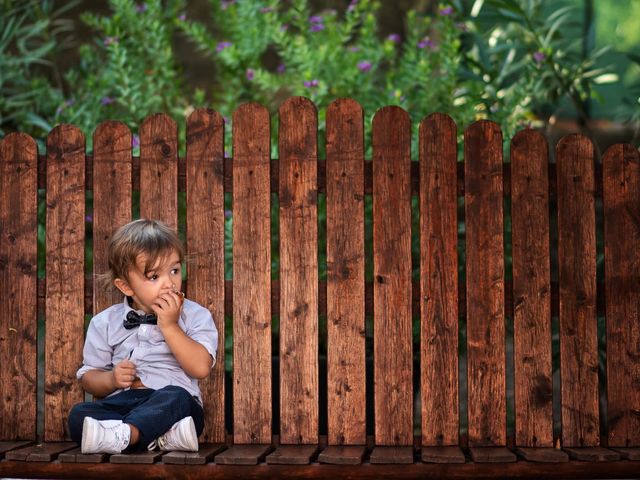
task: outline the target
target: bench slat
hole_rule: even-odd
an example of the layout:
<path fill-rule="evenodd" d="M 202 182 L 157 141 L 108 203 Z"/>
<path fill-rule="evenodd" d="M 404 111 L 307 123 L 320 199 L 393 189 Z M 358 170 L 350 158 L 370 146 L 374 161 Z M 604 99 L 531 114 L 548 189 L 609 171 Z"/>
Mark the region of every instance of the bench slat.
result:
<path fill-rule="evenodd" d="M 365 353 L 365 304 L 364 215 L 364 142 L 363 111 L 358 103 L 350 99 L 336 100 L 328 107 L 326 117 L 327 128 L 326 165 L 327 184 L 326 203 L 327 235 L 327 281 L 326 290 L 328 386 L 328 444 L 333 445 L 364 445 L 366 441 L 366 376 Z M 324 456 L 330 458 L 331 451 Z"/>
<path fill-rule="evenodd" d="M 198 452 L 189 452 L 171 451 L 162 456 L 162 462 L 166 464 L 170 464 L 203 465 L 212 461 L 214 456 L 223 451 L 227 447 L 223 444 L 200 444 Z"/>
<path fill-rule="evenodd" d="M 361 464 L 366 450 L 364 446 L 354 446 L 329 446 L 322 451 L 318 456 L 318 460 L 320 463 L 340 465 L 357 465 Z"/>
<path fill-rule="evenodd" d="M 532 462 L 555 463 L 561 463 L 569 461 L 568 455 L 563 451 L 555 448 L 539 447 L 516 447 L 516 453 L 526 460 Z"/>
<path fill-rule="evenodd" d="M 530 129 L 521 132 L 514 137 L 511 144 L 512 243 L 513 275 L 515 414 L 515 445 L 526 447 L 553 447 L 553 436 L 551 330 L 551 306 L 549 226 L 548 146 L 544 136 Z"/>
<path fill-rule="evenodd" d="M 315 107 L 309 100 L 302 97 L 295 97 L 288 100 L 280 107 L 279 146 L 280 169 L 279 182 L 280 269 L 280 441 L 284 444 L 316 444 L 318 440 L 318 327 L 317 182 L 317 113 Z"/>
<path fill-rule="evenodd" d="M 69 438 L 67 430 L 67 416 L 73 405 L 84 400 L 84 396 L 80 384 L 74 376 L 82 361 L 84 322 L 85 198 L 85 139 L 80 130 L 70 125 L 60 125 L 50 133 L 47 140 L 46 247 L 46 308 L 45 369 L 44 436 L 45 441 L 61 441 Z"/>
<path fill-rule="evenodd" d="M 412 446 L 403 446 L 399 447 L 395 446 L 378 446 L 373 448 L 369 460 L 371 464 L 414 464 L 414 450 Z"/>
<path fill-rule="evenodd" d="M 12 133 L 0 140 L 0 292 L 0 341 L 0 401 L 2 408 L 0 419 L 0 440 L 36 439 L 37 355 L 37 313 L 35 293 L 37 289 L 37 144 L 31 137 L 22 133 Z"/>
<path fill-rule="evenodd" d="M 30 462 L 50 462 L 56 459 L 60 453 L 73 449 L 77 444 L 70 442 L 48 442 L 6 452 L 5 456 L 7 460 Z"/>
<path fill-rule="evenodd" d="M 421 450 L 421 460 L 426 463 L 444 463 L 448 464 L 455 463 L 465 463 L 466 460 L 463 451 L 457 446 L 423 446 Z"/>
<path fill-rule="evenodd" d="M 178 175 L 178 134 L 176 122 L 166 114 L 155 114 L 146 118 L 140 126 L 140 218 L 156 219 L 165 222 L 169 227 L 177 229 L 178 213 L 177 179 Z"/>
<path fill-rule="evenodd" d="M 152 464 L 161 459 L 165 452 L 159 451 L 142 451 L 144 452 L 126 453 L 114 454 L 109 457 L 109 462 L 119 464 Z"/>
<path fill-rule="evenodd" d="M 458 445 L 459 441 L 458 362 L 458 287 L 456 174 L 457 162 L 456 125 L 450 117 L 442 114 L 433 114 L 420 125 L 420 224 L 421 280 L 420 284 L 421 326 L 421 370 L 422 446 Z"/>
<path fill-rule="evenodd" d="M 94 198 L 93 211 L 93 274 L 103 274 L 108 271 L 107 244 L 110 236 L 116 228 L 130 222 L 132 215 L 132 157 L 131 152 L 132 136 L 128 127 L 121 122 L 107 121 L 98 126 L 94 135 L 94 149 L 93 178 L 98 180 L 93 185 Z M 119 292 L 111 292 L 94 282 L 93 295 L 93 311 L 94 315 L 114 304 L 122 302 L 124 296 Z"/>
<path fill-rule="evenodd" d="M 518 457 L 506 447 L 470 447 L 469 452 L 472 460 L 477 463 L 505 463 L 516 462 Z"/>
<path fill-rule="evenodd" d="M 586 447 L 584 448 L 564 448 L 564 451 L 568 453 L 571 458 L 581 461 L 592 462 L 610 462 L 620 460 L 620 454 L 612 450 L 600 447 Z"/>
<path fill-rule="evenodd" d="M 478 121 L 465 131 L 465 207 L 466 241 L 466 280 L 468 367 L 468 420 L 469 446 L 504 446 L 506 442 L 506 399 L 504 304 L 503 204 L 502 153 L 502 135 L 497 124 L 487 121 Z"/>
<path fill-rule="evenodd" d="M 413 380 L 411 298 L 411 208 L 410 185 L 410 140 L 411 126 L 408 114 L 398 107 L 386 107 L 379 110 L 373 119 L 372 134 L 374 183 L 373 194 L 374 336 L 374 371 L 375 439 L 377 445 L 401 446 L 413 444 Z"/>
<path fill-rule="evenodd" d="M 231 446 L 226 450 L 215 456 L 214 460 L 216 464 L 225 465 L 255 465 L 264 460 L 265 456 L 274 448 L 272 446 L 267 444 L 259 445 L 235 445 Z"/>
<path fill-rule="evenodd" d="M 560 339 L 562 418 L 562 447 L 576 447 L 597 446 L 599 442 L 598 364 L 596 308 L 596 251 L 593 148 L 588 138 L 578 135 L 571 135 L 562 139 L 557 146 L 558 220 L 558 250 L 560 301 Z"/>
<path fill-rule="evenodd" d="M 626 447 L 640 446 L 640 385 L 638 381 L 640 374 L 640 280 L 640 268 L 638 220 L 640 216 L 640 161 L 637 149 L 629 145 L 617 145 L 606 152 L 603 161 L 603 187 L 604 221 L 607 352 L 607 369 L 609 446 Z"/>
<path fill-rule="evenodd" d="M 104 462 L 108 458 L 108 454 L 104 453 L 82 454 L 80 446 L 76 448 L 62 453 L 58 457 L 58 461 L 65 463 L 100 463 Z"/>
<path fill-rule="evenodd" d="M 224 122 L 220 114 L 211 110 L 199 109 L 190 115 L 187 122 L 186 201 L 188 206 L 186 214 L 186 248 L 191 261 L 187 262 L 187 296 L 210 310 L 218 331 L 218 343 L 216 363 L 209 377 L 199 382 L 206 414 L 204 431 L 201 441 L 219 443 L 225 442 L 225 387 L 224 383 L 225 365 L 225 329 L 224 306 L 225 289 L 224 274 L 224 194 L 223 190 Z"/>
<path fill-rule="evenodd" d="M 266 456 L 266 464 L 273 464 L 306 465 L 311 463 L 312 459 L 316 454 L 318 450 L 318 445 L 282 445 L 277 447 L 274 452 Z"/>
<path fill-rule="evenodd" d="M 271 316 L 270 293 L 271 259 L 269 170 L 270 144 L 270 121 L 268 111 L 257 103 L 244 104 L 236 110 L 233 119 L 234 159 L 233 184 L 233 273 L 234 277 L 233 300 L 234 369 L 233 373 L 234 425 L 234 443 L 245 444 L 256 443 L 267 444 L 271 442 L 272 405 L 271 376 Z M 221 455 L 234 455 L 226 452 Z"/>

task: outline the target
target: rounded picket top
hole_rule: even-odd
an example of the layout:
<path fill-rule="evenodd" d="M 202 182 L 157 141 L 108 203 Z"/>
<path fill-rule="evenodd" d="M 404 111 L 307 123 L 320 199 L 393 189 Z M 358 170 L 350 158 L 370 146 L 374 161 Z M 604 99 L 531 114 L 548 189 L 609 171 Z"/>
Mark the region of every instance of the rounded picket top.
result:
<path fill-rule="evenodd" d="M 426 132 L 431 131 L 439 132 L 443 131 L 452 132 L 455 136 L 457 132 L 457 125 L 451 116 L 445 113 L 438 112 L 434 112 L 423 118 L 420 123 L 419 130 L 420 137 L 426 133 Z"/>
<path fill-rule="evenodd" d="M 237 107 L 233 114 L 232 119 L 235 126 L 236 119 L 242 121 L 246 117 L 255 118 L 256 120 L 260 120 L 264 121 L 266 119 L 268 120 L 270 115 L 268 109 L 263 105 L 257 102 L 247 102 Z"/>
<path fill-rule="evenodd" d="M 401 107 L 392 105 L 379 108 L 374 114 L 373 119 L 373 124 L 384 122 L 400 122 L 410 124 L 411 122 L 409 114 L 406 110 Z"/>
<path fill-rule="evenodd" d="M 472 123 L 465 129 L 464 136 L 465 140 L 468 138 L 481 137 L 485 137 L 487 141 L 492 141 L 497 135 L 502 141 L 502 132 L 499 124 L 493 121 L 485 119 L 481 119 Z"/>
<path fill-rule="evenodd" d="M 104 146 L 106 147 L 120 142 L 125 143 L 131 148 L 132 136 L 131 130 L 124 122 L 113 120 L 107 120 L 100 123 L 95 129 L 93 135 L 93 144 L 94 152 L 100 146 Z"/>
<path fill-rule="evenodd" d="M 85 153 L 85 137 L 82 131 L 77 126 L 70 124 L 60 124 L 53 128 L 47 137 L 46 143 L 47 147 L 47 154 L 58 156 L 64 153 L 77 153 L 77 150 L 81 150 L 83 156 Z"/>
<path fill-rule="evenodd" d="M 288 98 L 282 102 L 279 108 L 279 115 L 282 116 L 288 112 L 291 112 L 295 114 L 305 114 L 302 112 L 308 112 L 312 114 L 317 117 L 317 108 L 315 104 L 308 98 L 303 96 L 293 96 Z"/>
<path fill-rule="evenodd" d="M 186 120 L 188 130 L 192 128 L 204 127 L 212 125 L 224 125 L 225 123 L 224 117 L 217 111 L 211 108 L 203 107 L 194 110 L 189 114 Z"/>
<path fill-rule="evenodd" d="M 246 149 L 251 150 L 256 149 L 262 155 L 270 156 L 270 137 L 271 133 L 270 124 L 270 114 L 266 107 L 256 102 L 251 102 L 240 105 L 233 113 L 232 127 L 233 149 L 233 157 L 237 156 L 239 144 L 243 144 L 242 151 Z"/>
<path fill-rule="evenodd" d="M 603 166 L 609 163 L 622 160 L 633 163 L 640 163 L 640 150 L 629 143 L 618 143 L 608 147 L 603 154 L 602 159 Z"/>
<path fill-rule="evenodd" d="M 543 150 L 548 153 L 548 143 L 546 138 L 543 134 L 536 130 L 531 128 L 527 128 L 518 132 L 512 137 L 510 146 L 512 156 L 514 151 L 519 151 L 520 149 L 529 150 L 533 149 L 538 150 L 544 149 Z"/>
<path fill-rule="evenodd" d="M 572 133 L 564 136 L 557 142 L 556 146 L 556 150 L 558 153 L 563 152 L 569 149 L 577 148 L 578 147 L 582 149 L 585 148 L 589 148 L 593 153 L 593 143 L 590 138 L 580 133 Z"/>
<path fill-rule="evenodd" d="M 150 133 L 158 131 L 166 131 L 177 132 L 177 123 L 172 117 L 165 113 L 160 112 L 148 115 L 140 125 L 139 130 L 141 138 L 146 133 Z"/>
<path fill-rule="evenodd" d="M 37 155 L 38 151 L 37 143 L 33 137 L 26 133 L 17 131 L 19 132 L 12 132 L 0 139 L 0 159 L 9 159 L 13 158 L 15 154 L 14 152 L 18 152 L 21 157 L 28 157 L 31 155 Z"/>
<path fill-rule="evenodd" d="M 334 115 L 338 115 L 342 114 L 351 116 L 357 114 L 361 116 L 363 115 L 363 109 L 361 105 L 356 100 L 349 97 L 342 97 L 344 98 L 339 98 L 332 101 L 327 108 L 327 112 L 326 114 L 327 118 Z"/>

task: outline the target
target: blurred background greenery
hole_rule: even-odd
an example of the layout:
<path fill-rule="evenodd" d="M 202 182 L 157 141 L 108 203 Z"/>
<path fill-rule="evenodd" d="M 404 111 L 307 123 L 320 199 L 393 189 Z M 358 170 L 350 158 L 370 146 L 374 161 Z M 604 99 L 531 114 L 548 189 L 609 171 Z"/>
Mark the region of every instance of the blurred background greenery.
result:
<path fill-rule="evenodd" d="M 0 136 L 15 130 L 27 131 L 40 140 L 56 123 L 75 123 L 86 133 L 90 150 L 92 129 L 101 121 L 114 118 L 125 122 L 135 131 L 146 115 L 159 111 L 169 112 L 183 128 L 185 116 L 199 106 L 212 106 L 229 119 L 237 106 L 245 101 L 260 101 L 274 113 L 284 98 L 291 95 L 306 95 L 318 105 L 322 140 L 324 109 L 334 98 L 350 96 L 362 103 L 368 120 L 380 106 L 395 104 L 409 110 L 415 125 L 433 110 L 451 114 L 462 129 L 477 118 L 490 118 L 502 125 L 506 138 L 527 124 L 544 129 L 552 141 L 565 132 L 581 130 L 594 139 L 599 154 L 611 143 L 622 141 L 639 142 L 640 107 L 640 2 L 636 0 L 405 0 L 375 2 L 370 0 L 193 0 L 98 0 L 94 1 L 0 0 Z"/>

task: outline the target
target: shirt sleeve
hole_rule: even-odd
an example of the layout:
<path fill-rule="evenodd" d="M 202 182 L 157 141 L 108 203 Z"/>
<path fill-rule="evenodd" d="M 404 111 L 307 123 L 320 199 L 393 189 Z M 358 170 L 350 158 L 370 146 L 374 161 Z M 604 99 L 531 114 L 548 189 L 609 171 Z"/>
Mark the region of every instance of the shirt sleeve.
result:
<path fill-rule="evenodd" d="M 216 356 L 218 341 L 218 332 L 210 312 L 206 308 L 202 307 L 192 314 L 189 322 L 187 325 L 187 335 L 205 347 L 212 357 L 212 367 L 216 364 Z"/>
<path fill-rule="evenodd" d="M 79 380 L 88 370 L 111 370 L 113 367 L 112 358 L 113 360 L 113 351 L 108 342 L 107 322 L 101 321 L 98 317 L 94 317 L 90 323 L 87 332 L 83 352 L 83 364 L 76 374 L 76 376 Z"/>

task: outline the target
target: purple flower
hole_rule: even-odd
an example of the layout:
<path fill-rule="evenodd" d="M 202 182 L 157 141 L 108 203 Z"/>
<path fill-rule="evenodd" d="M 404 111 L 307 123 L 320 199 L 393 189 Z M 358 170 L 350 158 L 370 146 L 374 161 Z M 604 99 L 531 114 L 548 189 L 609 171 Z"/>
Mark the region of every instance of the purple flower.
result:
<path fill-rule="evenodd" d="M 351 46 L 350 48 L 349 46 L 349 51 L 354 52 L 359 52 L 360 50 L 360 48 L 356 46 Z"/>
<path fill-rule="evenodd" d="M 132 137 L 132 148 L 136 148 L 140 146 L 140 139 L 139 135 L 135 134 Z"/>
<path fill-rule="evenodd" d="M 72 98 L 65 101 L 64 106 L 67 107 L 71 106 L 75 104 L 75 99 Z"/>
<path fill-rule="evenodd" d="M 280 28 L 281 32 L 282 30 L 283 32 L 288 30 L 289 26 L 288 24 L 283 24 Z"/>
<path fill-rule="evenodd" d="M 436 43 L 427 36 L 422 40 L 418 43 L 418 48 L 423 49 L 427 47 L 431 48 L 429 49 L 433 49 L 436 47 Z"/>
<path fill-rule="evenodd" d="M 284 63 L 282 63 L 278 65 L 277 69 L 277 73 L 281 74 L 285 73 L 286 69 L 286 67 Z"/>
<path fill-rule="evenodd" d="M 148 8 L 146 3 L 141 3 L 143 4 L 137 4 L 135 8 L 135 11 L 138 13 L 142 13 L 146 11 L 147 9 Z"/>
<path fill-rule="evenodd" d="M 224 217 L 227 218 L 231 218 L 232 216 L 232 211 L 230 210 L 224 210 Z"/>
<path fill-rule="evenodd" d="M 222 1 L 221 3 L 221 7 L 224 11 L 225 10 L 231 5 L 235 3 L 235 0 L 229 0 L 227 1 Z"/>
<path fill-rule="evenodd" d="M 118 38 L 116 37 L 109 37 L 111 36 L 104 38 L 103 44 L 104 46 L 108 46 L 114 44 L 118 44 Z"/>
<path fill-rule="evenodd" d="M 310 29 L 312 33 L 313 32 L 316 32 L 324 30 L 325 27 L 324 24 L 313 24 Z"/>
<path fill-rule="evenodd" d="M 387 40 L 397 44 L 398 43 L 400 43 L 401 39 L 399 34 L 393 33 L 395 34 L 390 34 L 387 38 Z"/>
<path fill-rule="evenodd" d="M 101 104 L 104 105 L 108 105 L 114 102 L 115 101 L 114 98 L 107 96 L 106 96 L 101 99 Z"/>
<path fill-rule="evenodd" d="M 533 55 L 534 60 L 535 60 L 538 65 L 542 63 L 545 59 L 546 57 L 544 53 L 540 51 L 536 51 Z"/>
<path fill-rule="evenodd" d="M 85 217 L 85 221 L 90 223 L 93 222 L 93 215 L 86 215 Z"/>
<path fill-rule="evenodd" d="M 354 10 L 358 3 L 358 0 L 352 0 L 349 5 L 347 9 L 347 12 L 350 12 Z"/>
<path fill-rule="evenodd" d="M 226 48 L 231 46 L 232 44 L 233 43 L 226 41 L 222 41 L 224 42 L 219 42 L 216 47 L 216 52 L 220 52 L 224 50 Z"/>
<path fill-rule="evenodd" d="M 440 16 L 448 16 L 452 14 L 453 12 L 453 7 L 449 6 L 448 7 L 442 8 L 439 12 Z"/>
<path fill-rule="evenodd" d="M 309 22 L 313 24 L 316 24 L 323 23 L 323 18 L 320 16 L 312 16 L 309 18 Z"/>
<path fill-rule="evenodd" d="M 320 84 L 319 83 L 317 79 L 314 79 L 310 81 L 306 81 L 303 83 L 305 87 L 310 88 L 316 87 Z"/>
<path fill-rule="evenodd" d="M 254 77 L 255 73 L 253 69 L 250 68 L 246 70 L 246 79 L 250 81 L 254 79 Z"/>
<path fill-rule="evenodd" d="M 372 64 L 368 61 L 362 61 L 357 64 L 357 68 L 362 72 L 367 72 L 371 70 L 372 66 Z"/>
<path fill-rule="evenodd" d="M 269 7 L 264 7 L 260 9 L 261 14 L 262 13 L 268 13 L 273 11 L 273 8 Z"/>
<path fill-rule="evenodd" d="M 185 13 L 181 13 L 183 14 L 179 15 L 178 20 L 183 21 L 187 20 L 186 19 L 186 15 Z"/>
<path fill-rule="evenodd" d="M 313 32 L 324 30 L 325 26 L 323 22 L 323 18 L 320 16 L 311 16 L 309 19 L 311 26 L 310 30 Z"/>

